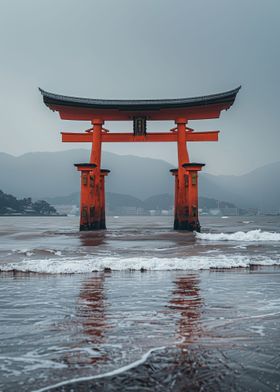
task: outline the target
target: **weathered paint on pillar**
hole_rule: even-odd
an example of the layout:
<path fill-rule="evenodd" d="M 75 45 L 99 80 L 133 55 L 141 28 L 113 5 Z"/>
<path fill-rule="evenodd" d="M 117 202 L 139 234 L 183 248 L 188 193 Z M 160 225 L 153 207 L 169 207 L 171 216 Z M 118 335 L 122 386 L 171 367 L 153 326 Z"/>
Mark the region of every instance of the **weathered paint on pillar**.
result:
<path fill-rule="evenodd" d="M 80 230 L 82 231 L 87 230 L 91 230 L 92 224 L 92 218 L 93 214 L 92 205 L 92 180 L 91 176 L 92 170 L 94 170 L 96 166 L 95 164 L 84 163 L 75 164 L 77 170 L 81 172 L 81 181 L 80 204 Z"/>
<path fill-rule="evenodd" d="M 187 120 L 184 118 L 179 118 L 176 120 L 177 128 L 177 139 L 178 161 L 178 171 L 176 176 L 175 174 L 176 189 L 176 193 L 177 193 L 175 209 L 174 225 L 174 229 L 179 230 L 189 230 L 188 219 L 188 202 L 187 198 L 188 196 L 186 188 L 185 177 L 185 170 L 182 165 L 189 162 L 189 157 L 187 149 L 186 138 L 186 128 Z"/>
<path fill-rule="evenodd" d="M 174 215 L 174 230 L 200 231 L 200 225 L 198 215 L 198 173 L 204 165 L 199 163 L 186 163 L 182 165 L 183 169 L 184 177 L 184 185 L 185 191 L 184 204 L 182 204 L 182 200 L 179 197 L 179 169 L 172 169 L 171 172 L 175 179 L 175 191 L 174 208 L 175 206 Z M 184 214 L 182 218 L 182 216 L 182 210 Z"/>
<path fill-rule="evenodd" d="M 174 191 L 174 229 L 177 229 L 178 223 L 178 218 L 177 220 L 178 214 L 178 169 L 171 169 L 170 171 L 174 177 L 174 182 L 175 186 Z"/>
<path fill-rule="evenodd" d="M 189 226 L 193 232 L 193 230 L 200 232 L 200 226 L 198 212 L 198 173 L 205 165 L 201 163 L 186 163 L 182 165 L 186 172 L 186 179 L 187 191 L 188 207 L 189 215 L 188 220 Z"/>
<path fill-rule="evenodd" d="M 81 173 L 81 185 L 80 208 L 80 231 L 93 230 L 97 230 L 106 229 L 105 214 L 105 181 L 104 177 L 107 176 L 110 171 L 108 170 L 100 170 L 99 183 L 100 184 L 96 184 L 96 176 L 94 175 L 94 171 L 96 168 L 96 164 L 79 163 L 81 164 L 74 164 Z M 99 190 L 99 197 L 98 201 L 99 211 L 100 211 L 97 216 L 96 212 L 96 202 L 97 198 L 95 194 L 97 187 Z"/>
<path fill-rule="evenodd" d="M 93 126 L 92 137 L 92 145 L 90 159 L 90 163 L 94 164 L 95 166 L 91 173 L 92 180 L 92 186 L 90 190 L 91 196 L 90 195 L 91 213 L 92 211 L 90 226 L 90 230 L 99 230 L 105 228 L 105 219 L 102 218 L 102 182 L 105 182 L 101 175 L 101 160 L 102 138 L 102 129 L 103 121 L 99 119 L 95 119 L 91 121 Z"/>
<path fill-rule="evenodd" d="M 100 182 L 101 195 L 100 198 L 100 229 L 106 229 L 106 222 L 105 203 L 105 176 L 107 176 L 110 171 L 111 170 L 101 169 Z"/>

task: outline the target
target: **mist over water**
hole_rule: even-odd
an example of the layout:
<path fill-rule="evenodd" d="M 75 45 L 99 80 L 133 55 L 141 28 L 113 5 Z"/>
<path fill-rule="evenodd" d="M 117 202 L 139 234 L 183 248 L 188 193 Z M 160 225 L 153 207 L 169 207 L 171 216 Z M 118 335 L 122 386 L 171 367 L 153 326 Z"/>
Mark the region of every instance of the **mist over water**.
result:
<path fill-rule="evenodd" d="M 108 217 L 106 232 L 78 233 L 78 219 L 73 217 L 29 218 L 23 217 L 11 218 L 5 217 L 0 220 L 0 390 L 9 392 L 18 389 L 22 391 L 84 391 L 137 390 L 164 391 L 207 390 L 266 391 L 279 389 L 280 241 L 279 217 L 255 217 L 201 218 L 203 233 L 196 234 L 172 231 L 172 217 Z"/>

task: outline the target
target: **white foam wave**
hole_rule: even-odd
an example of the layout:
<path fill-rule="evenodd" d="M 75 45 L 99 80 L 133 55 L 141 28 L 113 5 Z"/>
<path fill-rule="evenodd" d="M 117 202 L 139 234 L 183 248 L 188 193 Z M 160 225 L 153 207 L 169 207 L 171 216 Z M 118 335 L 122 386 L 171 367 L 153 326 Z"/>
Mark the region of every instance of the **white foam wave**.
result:
<path fill-rule="evenodd" d="M 259 229 L 253 230 L 246 232 L 240 231 L 233 233 L 196 233 L 196 238 L 200 240 L 213 241 L 234 241 L 255 242 L 280 241 L 280 233 L 263 231 Z"/>
<path fill-rule="evenodd" d="M 24 272 L 48 273 L 53 274 L 82 273 L 87 273 L 95 271 L 102 271 L 107 268 L 115 271 L 130 270 L 140 270 L 142 269 L 154 271 L 167 270 L 195 270 L 215 268 L 227 268 L 248 267 L 253 264 L 260 265 L 280 265 L 280 260 L 279 255 L 275 255 L 274 259 L 262 256 L 231 255 L 223 254 L 221 255 L 209 255 L 193 256 L 182 258 L 136 257 L 128 258 L 105 257 L 91 258 L 70 258 L 31 260 L 27 259 L 20 262 L 8 263 L 1 265 L 0 271 L 10 271 L 14 270 Z"/>
<path fill-rule="evenodd" d="M 15 253 L 19 254 L 23 254 L 28 257 L 32 256 L 35 253 L 30 249 L 23 249 L 17 250 L 19 249 L 13 249 L 12 252 Z"/>
<path fill-rule="evenodd" d="M 59 250 L 44 248 L 37 248 L 29 249 L 25 248 L 27 249 L 12 249 L 12 252 L 18 254 L 23 254 L 29 257 L 30 256 L 34 255 L 34 253 L 44 253 L 48 254 L 48 253 L 60 256 L 62 255 L 62 252 Z"/>

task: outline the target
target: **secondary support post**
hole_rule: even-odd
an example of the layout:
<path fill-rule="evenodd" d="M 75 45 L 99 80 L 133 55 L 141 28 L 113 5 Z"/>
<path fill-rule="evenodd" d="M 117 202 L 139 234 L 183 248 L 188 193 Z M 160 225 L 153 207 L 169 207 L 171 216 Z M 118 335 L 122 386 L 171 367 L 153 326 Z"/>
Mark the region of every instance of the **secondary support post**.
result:
<path fill-rule="evenodd" d="M 172 169 L 171 172 L 175 179 L 175 200 L 174 223 L 174 230 L 200 231 L 200 226 L 198 214 L 198 171 L 200 171 L 205 164 L 199 163 L 186 163 L 182 165 L 184 181 L 184 205 L 181 204 L 182 200 L 179 197 L 179 169 Z"/>
<path fill-rule="evenodd" d="M 94 220 L 94 216 L 95 212 L 94 207 L 94 192 L 93 188 L 94 186 L 94 178 L 91 172 L 96 168 L 96 164 L 86 163 L 79 163 L 75 165 L 77 170 L 81 172 L 81 181 L 80 204 L 80 230 L 83 231 L 87 230 L 91 230 Z"/>
<path fill-rule="evenodd" d="M 198 163 L 184 163 L 183 166 L 185 170 L 187 193 L 188 204 L 189 210 L 189 215 L 188 220 L 191 230 L 196 230 L 194 231 L 200 232 L 200 226 L 198 212 L 198 172 L 202 170 L 202 168 L 206 164 Z"/>
<path fill-rule="evenodd" d="M 100 199 L 100 214 L 99 225 L 99 229 L 106 229 L 106 222 L 105 203 L 105 176 L 107 176 L 110 172 L 110 170 L 105 169 L 101 169 L 100 176 L 100 192 L 101 190 Z"/>
<path fill-rule="evenodd" d="M 80 231 L 99 230 L 106 229 L 105 208 L 105 175 L 106 177 L 111 170 L 101 169 L 99 179 L 94 175 L 94 171 L 96 168 L 96 164 L 86 163 L 80 163 L 76 164 L 77 170 L 81 172 L 81 185 L 80 208 Z"/>

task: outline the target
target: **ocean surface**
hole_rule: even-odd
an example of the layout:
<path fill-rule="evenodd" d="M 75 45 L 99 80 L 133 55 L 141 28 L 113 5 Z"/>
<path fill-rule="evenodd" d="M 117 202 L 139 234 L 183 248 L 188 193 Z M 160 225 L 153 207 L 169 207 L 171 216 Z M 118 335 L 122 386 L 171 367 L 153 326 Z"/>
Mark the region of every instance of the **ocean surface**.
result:
<path fill-rule="evenodd" d="M 79 233 L 77 217 L 0 217 L 0 391 L 249 391 L 280 391 L 280 217 L 201 217 L 202 234 L 172 231 L 172 217 L 108 217 L 107 222 L 108 231 Z"/>

